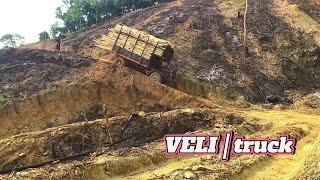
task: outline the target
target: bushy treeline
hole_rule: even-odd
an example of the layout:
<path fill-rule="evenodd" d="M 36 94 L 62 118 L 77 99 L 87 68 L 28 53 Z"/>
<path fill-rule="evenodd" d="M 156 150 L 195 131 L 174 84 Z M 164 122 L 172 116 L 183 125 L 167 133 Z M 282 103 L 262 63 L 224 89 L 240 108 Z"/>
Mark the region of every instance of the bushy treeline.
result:
<path fill-rule="evenodd" d="M 92 25 L 104 22 L 110 19 L 138 9 L 149 7 L 160 3 L 172 1 L 173 0 L 63 0 L 63 6 L 56 8 L 56 17 L 64 22 L 64 27 L 60 27 L 57 23 L 51 26 L 51 32 L 54 37 L 57 33 L 61 32 L 65 34 L 79 30 Z"/>

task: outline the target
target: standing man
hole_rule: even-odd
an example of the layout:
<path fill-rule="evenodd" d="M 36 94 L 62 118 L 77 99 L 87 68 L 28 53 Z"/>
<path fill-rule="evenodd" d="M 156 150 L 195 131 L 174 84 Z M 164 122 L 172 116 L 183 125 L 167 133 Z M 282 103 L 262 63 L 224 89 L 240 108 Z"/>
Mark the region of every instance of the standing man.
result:
<path fill-rule="evenodd" d="M 61 34 L 59 34 L 59 35 L 56 39 L 56 50 L 60 51 L 61 49 Z"/>

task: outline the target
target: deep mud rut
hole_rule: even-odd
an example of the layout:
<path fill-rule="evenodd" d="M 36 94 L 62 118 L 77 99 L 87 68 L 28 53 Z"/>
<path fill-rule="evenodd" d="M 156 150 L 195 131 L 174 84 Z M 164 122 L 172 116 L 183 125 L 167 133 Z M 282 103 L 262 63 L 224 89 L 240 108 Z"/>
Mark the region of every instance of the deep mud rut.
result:
<path fill-rule="evenodd" d="M 15 152 L 15 141 L 20 143 L 29 142 L 21 139 L 32 138 L 33 136 L 46 137 L 47 132 L 60 132 L 55 134 L 64 136 L 62 132 L 75 134 L 67 128 L 74 128 L 79 129 L 80 126 L 91 127 L 98 132 L 93 134 L 98 137 L 103 132 L 94 127 L 103 121 L 92 122 L 52 129 L 45 132 L 22 135 L 16 137 L 0 141 L 3 142 L 10 141 L 9 146 L 12 146 L 5 157 L 15 157 L 11 155 L 18 155 L 10 165 L 14 167 L 16 163 L 20 165 L 46 161 L 50 164 L 44 164 L 38 167 L 9 175 L 1 176 L 5 178 L 30 178 L 40 179 L 45 176 L 50 176 L 54 178 L 97 179 L 105 178 L 138 179 L 182 179 L 192 174 L 197 178 L 205 179 L 230 178 L 236 177 L 242 179 L 276 179 L 280 178 L 288 179 L 303 178 L 310 170 L 316 178 L 317 169 L 309 169 L 307 162 L 311 159 L 317 163 L 319 149 L 319 116 L 309 112 L 297 112 L 290 110 L 283 111 L 271 110 L 265 110 L 258 107 L 253 107 L 247 110 L 239 112 L 244 117 L 225 114 L 215 111 L 202 109 L 188 109 L 168 112 L 161 115 L 157 113 L 141 114 L 152 122 L 158 125 L 154 127 L 147 125 L 143 132 L 143 139 L 139 138 L 122 143 L 114 147 L 107 148 L 97 139 L 90 141 L 101 146 L 89 146 L 98 148 L 88 154 L 66 160 L 60 159 L 56 162 L 52 159 L 45 160 L 41 157 L 37 160 L 36 156 L 29 154 L 32 150 L 39 151 L 30 143 L 26 144 L 23 151 L 27 153 L 20 157 L 20 147 Z M 167 127 L 169 122 L 172 131 L 207 133 L 221 133 L 232 127 L 238 133 L 250 137 L 271 137 L 283 132 L 287 132 L 298 139 L 297 154 L 290 156 L 267 157 L 263 156 L 251 156 L 233 157 L 229 163 L 221 163 L 219 157 L 204 156 L 188 157 L 167 156 L 163 150 L 163 140 L 152 141 L 162 136 L 147 135 L 147 126 L 161 133 L 161 127 Z M 60 146 L 60 151 L 56 151 L 66 157 L 71 155 L 73 150 L 78 150 L 79 145 L 75 146 L 70 144 L 77 136 L 69 136 L 69 145 Z M 189 119 L 190 128 L 179 126 L 179 119 L 185 121 L 183 117 Z M 126 121 L 126 117 L 117 117 L 113 121 L 123 127 L 122 119 Z M 144 140 L 151 142 L 140 146 L 133 145 Z M 90 132 L 84 129 L 83 134 L 87 140 L 94 137 L 85 135 Z M 100 126 L 106 128 L 111 127 L 115 130 L 117 126 L 110 125 L 106 125 Z M 164 126 L 159 126 L 157 121 L 164 121 Z M 35 139 L 35 144 L 43 142 Z M 192 125 L 192 121 L 200 125 Z M 101 138 L 102 141 L 111 138 Z M 50 137 L 56 137 L 51 133 Z M 168 132 L 165 128 L 163 133 Z M 208 120 L 213 123 L 204 122 Z M 174 129 L 175 126 L 181 130 Z M 112 133 L 113 136 L 118 133 Z"/>
<path fill-rule="evenodd" d="M 284 179 L 307 178 L 300 175 L 307 171 L 311 171 L 307 167 L 309 159 L 319 152 L 320 135 L 319 130 L 320 120 L 320 116 L 316 114 L 309 113 L 286 112 L 273 111 L 265 112 L 247 112 L 250 117 L 255 116 L 260 118 L 264 122 L 269 122 L 278 127 L 284 126 L 288 126 L 293 125 L 300 128 L 304 131 L 305 135 L 302 139 L 298 141 L 296 154 L 292 156 L 280 156 L 274 157 L 251 168 L 246 169 L 240 176 L 237 176 L 237 178 L 244 179 L 252 178 L 253 179 Z M 319 176 L 319 169 L 314 172 L 313 178 Z M 282 123 L 274 123 L 280 121 Z"/>
<path fill-rule="evenodd" d="M 222 164 L 216 161 L 209 163 L 205 161 L 210 161 L 210 157 L 187 157 L 182 160 L 178 159 L 158 168 L 133 175 L 128 177 L 130 179 L 148 179 L 164 177 L 171 178 L 182 177 L 188 172 L 192 172 L 197 175 L 197 178 L 206 179 L 218 178 L 239 179 L 286 179 L 307 178 L 300 175 L 305 171 L 309 171 L 311 170 L 306 168 L 308 159 L 313 157 L 319 150 L 319 120 L 320 120 L 319 116 L 306 113 L 301 113 L 274 111 L 256 110 L 252 109 L 252 110 L 244 112 L 248 117 L 260 117 L 260 122 L 267 123 L 272 123 L 272 127 L 266 131 L 257 132 L 249 136 L 262 137 L 270 133 L 285 131 L 295 135 L 299 139 L 296 154 L 292 156 L 262 157 L 260 158 L 247 156 L 239 158 L 240 162 L 236 160 L 230 162 L 230 164 Z M 207 168 L 206 172 L 196 171 L 198 166 Z M 319 170 L 315 169 L 313 177 L 319 177 Z M 278 120 L 283 123 L 277 124 Z"/>

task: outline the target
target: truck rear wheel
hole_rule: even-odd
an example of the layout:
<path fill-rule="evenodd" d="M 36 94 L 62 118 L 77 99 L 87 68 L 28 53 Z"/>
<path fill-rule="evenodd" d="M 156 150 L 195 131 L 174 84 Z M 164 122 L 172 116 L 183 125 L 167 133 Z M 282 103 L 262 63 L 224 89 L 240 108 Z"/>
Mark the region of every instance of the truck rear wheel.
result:
<path fill-rule="evenodd" d="M 157 82 L 160 82 L 161 84 L 162 78 L 162 77 L 160 73 L 158 72 L 154 72 L 150 74 L 150 78 L 153 80 Z"/>

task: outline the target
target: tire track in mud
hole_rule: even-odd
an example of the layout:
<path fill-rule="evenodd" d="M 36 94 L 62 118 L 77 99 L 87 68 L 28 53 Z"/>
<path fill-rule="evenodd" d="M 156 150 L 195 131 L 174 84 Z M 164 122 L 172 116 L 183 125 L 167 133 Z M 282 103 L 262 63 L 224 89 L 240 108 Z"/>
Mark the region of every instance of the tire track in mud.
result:
<path fill-rule="evenodd" d="M 305 163 L 308 159 L 314 152 L 316 149 L 316 144 L 314 141 L 317 137 L 314 132 L 312 135 L 309 135 L 300 141 L 298 142 L 297 151 L 294 156 L 288 156 L 284 157 L 282 156 L 271 158 L 264 162 L 260 163 L 255 166 L 251 168 L 246 169 L 240 176 L 237 176 L 238 179 L 276 179 L 294 179 L 298 177 L 304 171 Z"/>
<path fill-rule="evenodd" d="M 229 163 L 221 163 L 219 158 L 215 158 L 206 156 L 194 157 L 168 157 L 163 150 L 163 144 L 159 141 L 154 141 L 153 143 L 137 147 L 131 147 L 116 149 L 105 149 L 99 150 L 89 156 L 67 162 L 62 162 L 55 165 L 50 165 L 43 167 L 24 171 L 10 175 L 3 176 L 4 178 L 11 177 L 35 177 L 40 178 L 49 174 L 49 172 L 56 177 L 62 177 L 66 178 L 77 177 L 84 179 L 98 179 L 107 177 L 112 178 L 135 179 L 143 178 L 147 179 L 154 178 L 164 178 L 169 179 L 180 178 L 184 178 L 192 173 L 197 177 L 208 179 L 231 178 L 235 175 L 239 178 L 261 178 L 274 173 L 287 173 L 291 172 L 290 177 L 299 173 L 304 166 L 304 160 L 308 159 L 308 154 L 302 153 L 306 150 L 310 152 L 310 148 L 315 145 L 314 139 L 316 134 L 318 134 L 319 120 L 318 116 L 305 113 L 298 113 L 289 111 L 275 111 L 259 110 L 255 109 L 242 112 L 246 118 L 253 119 L 246 122 L 252 124 L 257 123 L 261 123 L 260 128 L 250 131 L 246 133 L 246 127 L 236 124 L 232 127 L 240 130 L 240 134 L 252 137 L 273 137 L 280 133 L 285 132 L 298 138 L 298 153 L 291 157 L 283 157 L 249 156 L 233 157 Z M 298 162 L 299 166 L 288 171 L 284 167 L 292 166 Z M 211 127 L 216 127 L 212 125 L 201 130 L 200 132 L 212 131 Z M 192 114 L 190 110 L 176 111 L 178 112 Z M 152 113 L 146 116 L 152 116 L 157 117 L 158 113 Z M 214 129 L 218 131 L 224 131 L 227 129 Z M 162 115 L 158 119 L 162 121 L 161 117 L 167 117 Z M 174 119 L 170 125 L 177 122 Z M 222 122 L 231 122 L 227 119 Z M 257 117 L 262 119 L 257 121 Z M 299 149 L 304 149 L 300 152 Z"/>
<path fill-rule="evenodd" d="M 257 166 L 262 166 L 274 160 L 277 157 L 265 156 L 257 156 L 247 155 L 245 156 L 232 157 L 228 163 L 222 163 L 219 157 L 203 156 L 197 157 L 185 157 L 173 159 L 163 166 L 160 166 L 151 170 L 147 170 L 137 174 L 130 176 L 125 176 L 126 179 L 155 179 L 159 178 L 170 179 L 181 179 L 188 178 L 191 172 L 195 179 L 239 179 L 239 175 L 243 172 L 249 172 L 253 174 L 251 169 L 257 170 Z M 248 135 L 251 137 L 272 137 L 283 132 L 292 132 L 289 134 L 294 134 L 299 139 L 303 139 L 306 132 L 298 127 L 292 126 L 285 126 L 287 127 L 282 127 L 276 131 L 267 130 Z"/>
<path fill-rule="evenodd" d="M 165 155 L 162 142 L 140 147 L 141 145 L 161 138 L 168 133 L 178 133 L 192 132 L 198 129 L 213 127 L 217 124 L 224 124 L 229 127 L 232 126 L 241 130 L 250 131 L 257 128 L 262 128 L 258 125 L 245 123 L 244 119 L 235 115 L 207 109 L 183 109 L 160 113 L 151 113 L 143 115 L 136 115 L 133 120 L 123 117 L 117 117 L 109 119 L 63 126 L 46 130 L 47 131 L 23 134 L 6 139 L 0 140 L 1 147 L 0 154 L 2 154 L 0 159 L 1 165 L 0 169 L 4 174 L 15 170 L 24 170 L 24 168 L 37 167 L 43 166 L 51 163 L 57 160 L 61 161 L 85 155 L 84 153 L 93 152 L 101 148 L 105 149 L 102 154 L 107 154 L 105 158 L 95 159 L 98 161 L 109 161 L 108 157 L 116 151 L 120 153 L 114 163 L 112 160 L 109 164 L 113 162 L 113 166 L 121 166 L 125 161 L 133 165 L 131 167 L 128 163 L 128 169 L 132 170 L 150 165 L 156 162 L 159 163 L 170 158 Z M 121 175 L 127 171 L 118 172 L 117 168 L 110 168 L 115 169 L 114 173 L 106 171 L 105 173 L 111 173 L 114 175 Z M 126 151 L 131 152 L 132 158 L 120 158 Z M 135 153 L 135 147 L 144 151 L 140 159 L 139 152 Z M 134 165 L 136 161 L 142 163 L 141 167 Z M 150 159 L 148 163 L 143 164 L 144 158 Z M 152 152 L 150 156 L 145 155 L 150 150 Z M 94 164 L 89 161 L 89 168 Z M 137 122 L 144 120 L 141 124 Z M 100 165 L 105 166 L 106 162 Z M 135 158 L 134 154 L 139 156 Z M 65 167 L 68 168 L 68 162 Z M 152 153 L 156 154 L 153 157 Z"/>
<path fill-rule="evenodd" d="M 291 156 L 276 156 L 243 171 L 242 173 L 237 175 L 237 179 L 294 179 L 298 178 L 303 171 L 309 171 L 305 169 L 305 163 L 317 150 L 316 146 L 319 144 L 320 128 L 320 118 L 318 115 L 307 112 L 295 112 L 291 110 L 286 111 L 266 111 L 246 112 L 248 116 L 253 117 L 259 117 L 261 121 L 265 123 L 272 122 L 275 129 L 288 126 L 293 126 L 299 128 L 305 132 L 302 139 L 298 140 L 297 145 L 297 149 L 295 154 Z"/>

